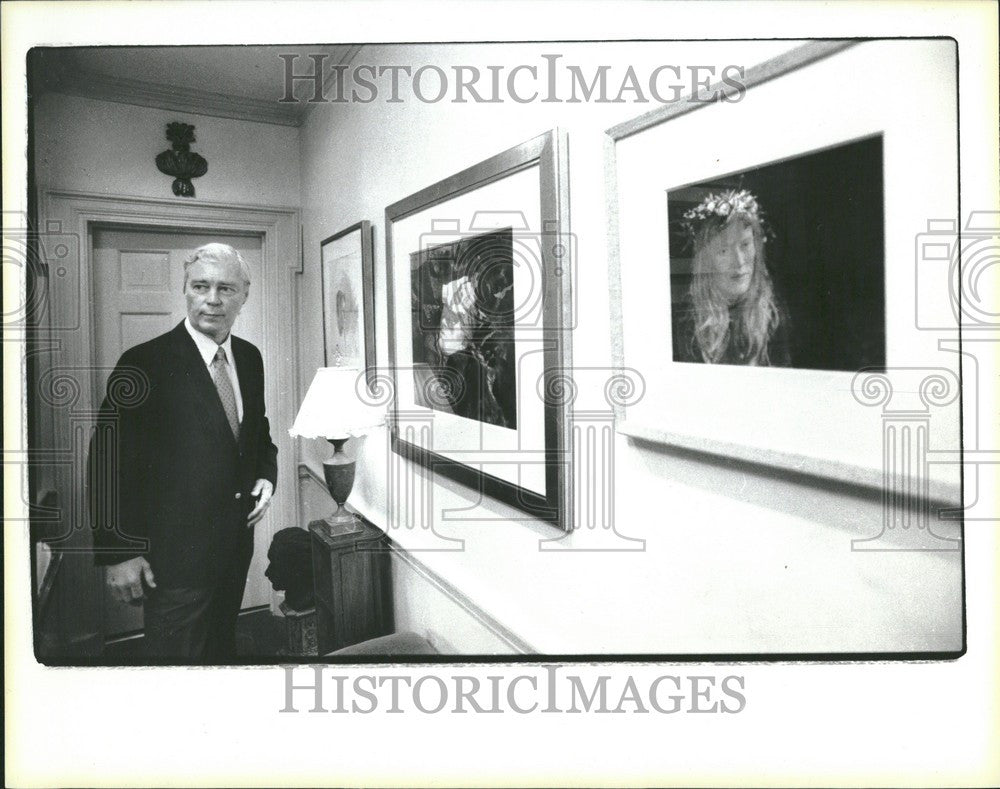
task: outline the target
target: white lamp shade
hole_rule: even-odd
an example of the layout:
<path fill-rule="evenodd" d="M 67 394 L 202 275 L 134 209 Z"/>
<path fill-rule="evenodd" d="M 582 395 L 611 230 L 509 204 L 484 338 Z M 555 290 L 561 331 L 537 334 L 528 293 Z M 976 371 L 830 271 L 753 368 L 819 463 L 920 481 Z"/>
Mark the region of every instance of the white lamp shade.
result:
<path fill-rule="evenodd" d="M 306 438 L 342 439 L 363 434 L 385 423 L 385 411 L 364 401 L 359 395 L 359 391 L 366 391 L 363 373 L 356 368 L 346 367 L 325 367 L 318 369 L 303 401 L 289 434 Z"/>

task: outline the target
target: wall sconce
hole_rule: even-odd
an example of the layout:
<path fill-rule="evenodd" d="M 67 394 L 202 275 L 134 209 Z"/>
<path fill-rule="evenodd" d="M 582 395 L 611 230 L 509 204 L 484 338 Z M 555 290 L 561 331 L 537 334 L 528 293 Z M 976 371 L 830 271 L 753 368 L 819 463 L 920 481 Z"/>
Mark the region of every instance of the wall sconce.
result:
<path fill-rule="evenodd" d="M 208 163 L 201 155 L 190 151 L 190 144 L 195 141 L 193 125 L 177 122 L 170 122 L 166 128 L 166 138 L 172 142 L 172 149 L 164 151 L 157 155 L 155 161 L 158 169 L 163 173 L 175 178 L 172 185 L 173 194 L 180 197 L 194 197 L 196 191 L 190 179 L 204 175 L 208 168 Z"/>

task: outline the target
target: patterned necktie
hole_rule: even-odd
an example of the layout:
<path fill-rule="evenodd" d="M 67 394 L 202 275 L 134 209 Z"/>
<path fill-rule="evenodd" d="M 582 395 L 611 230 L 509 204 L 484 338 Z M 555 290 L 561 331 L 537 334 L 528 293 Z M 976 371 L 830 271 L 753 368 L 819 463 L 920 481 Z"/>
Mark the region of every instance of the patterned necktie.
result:
<path fill-rule="evenodd" d="M 238 441 L 239 435 L 239 424 L 235 393 L 229 375 L 227 358 L 224 350 L 220 345 L 211 365 L 213 379 L 225 411 L 226 416 L 234 436 Z"/>

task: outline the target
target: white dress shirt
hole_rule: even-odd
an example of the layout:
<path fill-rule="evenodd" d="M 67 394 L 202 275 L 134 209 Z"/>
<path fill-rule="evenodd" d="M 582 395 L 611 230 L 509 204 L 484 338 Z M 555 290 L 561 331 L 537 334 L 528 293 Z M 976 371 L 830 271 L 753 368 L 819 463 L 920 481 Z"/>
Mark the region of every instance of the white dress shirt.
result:
<path fill-rule="evenodd" d="M 243 404 L 234 357 L 232 353 L 231 340 L 231 332 L 220 346 L 211 338 L 194 328 L 189 318 L 185 318 L 185 328 L 194 340 L 210 374 L 212 373 L 211 365 L 215 358 L 219 347 L 223 348 L 226 355 L 228 373 L 235 396 L 238 420 L 242 423 L 243 415 Z"/>

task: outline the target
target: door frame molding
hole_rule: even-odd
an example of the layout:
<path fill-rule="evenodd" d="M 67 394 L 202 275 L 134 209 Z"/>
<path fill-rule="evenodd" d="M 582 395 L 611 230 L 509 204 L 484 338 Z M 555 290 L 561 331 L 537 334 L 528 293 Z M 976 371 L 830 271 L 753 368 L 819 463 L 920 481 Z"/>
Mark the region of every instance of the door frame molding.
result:
<path fill-rule="evenodd" d="M 277 495 L 268 527 L 271 537 L 276 526 L 299 523 L 295 446 L 286 428 L 295 418 L 299 356 L 295 353 L 293 311 L 296 275 L 301 273 L 300 225 L 298 208 L 221 203 L 180 198 L 163 199 L 44 188 L 40 190 L 41 259 L 47 263 L 47 346 L 39 365 L 39 428 L 48 445 L 74 453 L 73 463 L 54 463 L 42 484 L 50 483 L 59 493 L 69 520 L 63 528 L 86 529 L 86 513 L 82 493 L 82 450 L 86 452 L 85 426 L 101 405 L 96 401 L 93 370 L 95 359 L 93 280 L 93 232 L 96 226 L 123 226 L 140 230 L 162 229 L 189 232 L 256 235 L 261 239 L 262 269 L 261 295 L 263 332 L 260 350 L 264 364 L 267 411 L 280 458 L 288 459 L 278 465 Z M 277 605 L 275 593 L 271 593 L 272 608 Z"/>

